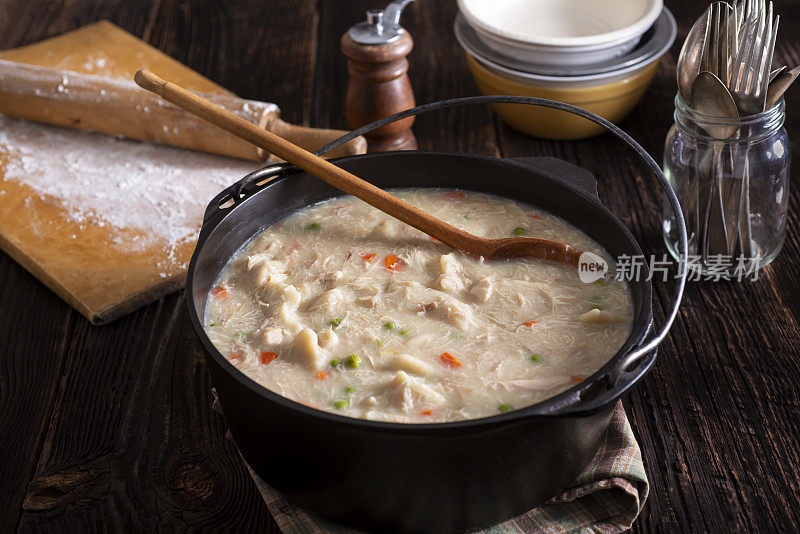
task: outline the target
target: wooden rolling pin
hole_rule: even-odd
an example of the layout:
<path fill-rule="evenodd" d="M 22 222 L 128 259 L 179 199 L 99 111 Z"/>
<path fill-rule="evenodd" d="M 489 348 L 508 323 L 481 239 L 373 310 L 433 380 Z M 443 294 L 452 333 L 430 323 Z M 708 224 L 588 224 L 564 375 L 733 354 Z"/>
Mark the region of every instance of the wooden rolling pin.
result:
<path fill-rule="evenodd" d="M 244 159 L 262 161 L 271 156 L 267 152 L 226 132 L 138 87 L 133 81 L 115 79 L 63 70 L 0 60 L 0 114 L 42 123 L 81 129 Z M 274 104 L 242 99 L 225 95 L 201 95 L 227 110 L 308 150 L 313 150 L 345 134 L 345 131 L 304 127 L 286 123 L 279 118 L 279 108 Z M 360 136 L 324 156 L 332 157 L 360 154 L 366 152 L 366 141 Z"/>

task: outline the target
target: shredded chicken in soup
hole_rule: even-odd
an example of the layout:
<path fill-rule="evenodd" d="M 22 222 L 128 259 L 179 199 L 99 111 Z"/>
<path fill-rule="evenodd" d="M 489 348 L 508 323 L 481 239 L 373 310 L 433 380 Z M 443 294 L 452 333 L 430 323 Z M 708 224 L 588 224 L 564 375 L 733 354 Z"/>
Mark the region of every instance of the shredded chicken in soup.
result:
<path fill-rule="evenodd" d="M 308 207 L 265 229 L 232 258 L 211 290 L 205 312 L 205 328 L 213 344 L 246 376 L 280 395 L 315 408 L 364 419 L 398 422 L 443 422 L 483 417 L 518 409 L 552 397 L 594 373 L 618 351 L 631 332 L 632 312 L 628 287 L 621 281 L 580 282 L 576 268 L 540 259 L 485 261 L 468 257 L 352 197 L 343 196 Z M 508 199 L 456 190 L 415 189 L 395 191 L 400 197 L 443 220 L 476 235 L 499 238 L 517 235 L 536 236 L 563 242 L 612 260 L 586 235 L 554 215 Z"/>

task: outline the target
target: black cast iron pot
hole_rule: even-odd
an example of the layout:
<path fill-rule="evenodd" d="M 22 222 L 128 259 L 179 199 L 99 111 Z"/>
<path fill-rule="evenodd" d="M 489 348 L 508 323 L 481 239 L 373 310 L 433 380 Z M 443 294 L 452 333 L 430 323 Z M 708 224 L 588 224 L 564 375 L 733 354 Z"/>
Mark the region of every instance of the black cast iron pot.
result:
<path fill-rule="evenodd" d="M 485 527 L 522 513 L 565 489 L 593 458 L 603 438 L 617 399 L 646 373 L 655 360 L 657 343 L 646 339 L 652 326 L 651 287 L 645 276 L 629 283 L 634 309 L 633 332 L 618 353 L 594 375 L 560 395 L 519 410 L 482 419 L 436 424 L 403 424 L 368 421 L 316 410 L 279 396 L 244 376 L 217 351 L 203 330 L 202 319 L 209 290 L 231 256 L 263 228 L 304 207 L 343 193 L 291 166 L 281 165 L 261 170 L 257 180 L 247 179 L 222 192 L 210 205 L 187 276 L 187 300 L 192 323 L 205 348 L 213 382 L 236 444 L 249 465 L 267 482 L 294 503 L 335 522 L 373 532 L 455 532 Z M 643 254 L 630 232 L 597 198 L 596 184 L 590 173 L 554 158 L 503 159 L 431 152 L 395 152 L 337 159 L 335 163 L 383 188 L 440 187 L 486 192 L 531 204 L 559 215 L 601 244 L 614 257 Z M 658 340 L 663 339 L 673 314 Z"/>

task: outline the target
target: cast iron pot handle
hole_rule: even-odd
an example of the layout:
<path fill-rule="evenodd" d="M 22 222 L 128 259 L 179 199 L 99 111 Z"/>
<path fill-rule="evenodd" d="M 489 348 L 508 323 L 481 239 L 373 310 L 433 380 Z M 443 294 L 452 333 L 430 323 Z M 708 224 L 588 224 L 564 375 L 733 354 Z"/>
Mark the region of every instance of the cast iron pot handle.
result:
<path fill-rule="evenodd" d="M 644 161 L 655 176 L 664 190 L 677 222 L 679 233 L 679 255 L 678 277 L 673 306 L 660 330 L 654 333 L 650 340 L 629 352 L 607 375 L 609 390 L 581 403 L 580 397 L 582 393 L 592 388 L 591 384 L 574 392 L 562 407 L 561 412 L 582 411 L 598 408 L 617 397 L 635 381 L 644 370 L 636 371 L 634 364 L 655 351 L 660 343 L 664 340 L 676 318 L 685 289 L 688 248 L 688 239 L 684 217 L 675 192 L 661 169 L 644 148 L 620 128 L 603 118 L 584 109 L 569 104 L 545 99 L 526 97 L 492 96 L 477 96 L 452 99 L 421 105 L 389 116 L 352 131 L 315 151 L 317 155 L 323 154 L 356 137 L 401 119 L 433 110 L 458 106 L 466 104 L 521 104 L 545 107 L 567 112 L 584 118 L 602 126 L 634 150 Z"/>

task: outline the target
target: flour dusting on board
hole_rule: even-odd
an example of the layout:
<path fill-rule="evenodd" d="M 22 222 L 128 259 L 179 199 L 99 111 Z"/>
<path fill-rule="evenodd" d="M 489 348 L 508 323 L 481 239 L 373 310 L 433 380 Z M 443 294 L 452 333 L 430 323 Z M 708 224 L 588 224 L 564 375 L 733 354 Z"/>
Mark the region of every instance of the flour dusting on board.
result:
<path fill-rule="evenodd" d="M 167 265 L 159 265 L 166 273 L 175 261 L 173 254 L 177 246 L 197 238 L 206 204 L 221 190 L 258 167 L 258 163 L 241 161 L 192 151 L 120 139 L 105 135 L 37 124 L 0 116 L 0 151 L 9 154 L 4 179 L 20 182 L 31 187 L 40 195 L 57 199 L 80 226 L 91 225 L 110 228 L 113 246 L 134 251 L 146 245 L 141 239 L 130 240 L 130 230 L 139 230 L 145 241 L 165 243 Z"/>

